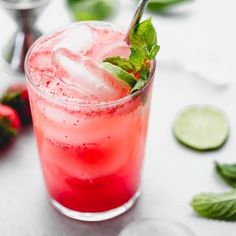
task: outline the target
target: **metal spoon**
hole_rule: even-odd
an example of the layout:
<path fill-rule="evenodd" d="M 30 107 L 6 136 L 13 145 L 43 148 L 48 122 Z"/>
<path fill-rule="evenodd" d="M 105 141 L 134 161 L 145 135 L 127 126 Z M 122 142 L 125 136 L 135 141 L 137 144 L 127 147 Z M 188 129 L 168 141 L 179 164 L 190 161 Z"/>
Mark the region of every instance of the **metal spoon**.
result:
<path fill-rule="evenodd" d="M 141 19 L 145 9 L 147 6 L 149 2 L 149 0 L 140 0 L 140 3 L 139 1 L 138 6 L 133 17 L 132 16 L 132 20 L 127 32 L 125 39 L 125 40 L 129 45 L 129 39 L 130 33 L 133 27 L 139 23 Z"/>

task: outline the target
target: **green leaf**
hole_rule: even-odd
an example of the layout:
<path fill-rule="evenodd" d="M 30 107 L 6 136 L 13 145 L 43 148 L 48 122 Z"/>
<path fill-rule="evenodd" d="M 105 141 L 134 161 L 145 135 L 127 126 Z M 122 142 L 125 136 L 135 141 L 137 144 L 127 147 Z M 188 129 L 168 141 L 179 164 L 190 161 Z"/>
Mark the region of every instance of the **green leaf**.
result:
<path fill-rule="evenodd" d="M 159 51 L 160 50 L 160 46 L 156 44 L 155 46 L 154 44 L 150 52 L 150 58 L 153 58 L 154 59 Z"/>
<path fill-rule="evenodd" d="M 193 0 L 151 0 L 148 6 L 148 8 L 149 10 L 159 12 L 157 11 L 162 11 L 171 6 L 181 3 L 185 2 L 189 2 Z"/>
<path fill-rule="evenodd" d="M 132 88 L 135 86 L 136 82 L 136 80 L 133 75 L 130 74 L 121 68 L 108 62 L 103 62 L 102 61 L 101 66 L 112 74 L 119 79 L 123 81 L 127 84 Z"/>
<path fill-rule="evenodd" d="M 121 68 L 126 71 L 132 71 L 134 69 L 132 65 L 129 60 L 125 59 L 127 58 L 122 58 L 118 56 L 114 56 L 116 57 L 110 57 L 105 59 L 104 62 L 108 62 L 112 64 Z"/>
<path fill-rule="evenodd" d="M 213 219 L 223 220 L 228 221 L 235 221 L 236 219 L 236 190 L 228 192 L 219 194 L 211 193 L 205 193 L 197 195 L 194 197 L 191 204 L 196 213 L 206 218 Z"/>
<path fill-rule="evenodd" d="M 140 78 L 132 89 L 131 92 L 132 93 L 136 92 L 136 91 L 141 89 L 145 86 L 146 82 L 145 80 L 141 79 Z"/>
<path fill-rule="evenodd" d="M 231 187 L 236 188 L 236 164 L 221 164 L 217 162 L 215 162 L 215 167 L 216 171 L 218 174 L 225 182 L 231 186 Z"/>
<path fill-rule="evenodd" d="M 131 53 L 129 59 L 130 62 L 133 66 L 134 67 L 136 72 L 140 71 L 141 70 L 144 63 L 144 59 L 143 50 L 141 48 L 137 48 L 131 47 Z"/>
<path fill-rule="evenodd" d="M 111 0 L 67 0 L 68 6 L 73 15 L 74 19 L 79 21 L 80 20 L 103 20 L 111 16 L 114 11 L 116 7 L 117 1 Z"/>
<path fill-rule="evenodd" d="M 147 19 L 134 27 L 131 31 L 130 37 L 130 41 L 132 48 L 139 48 L 139 50 L 142 50 L 142 54 L 144 58 L 144 60 L 153 60 L 158 52 L 160 47 L 157 43 L 157 36 L 156 31 L 151 21 L 151 19 Z"/>
<path fill-rule="evenodd" d="M 134 92 L 143 88 L 149 80 L 150 71 L 149 66 L 144 66 L 141 72 L 141 78 L 137 81 L 135 85 L 131 91 L 131 93 L 135 93 Z"/>
<path fill-rule="evenodd" d="M 129 58 L 129 59 L 122 58 L 118 56 L 111 57 L 104 60 L 102 64 L 104 68 L 105 68 L 117 77 L 129 84 L 132 89 L 131 89 L 130 93 L 134 93 L 134 92 L 143 88 L 147 83 L 149 79 L 150 69 L 150 61 L 154 59 L 158 52 L 160 47 L 157 43 L 157 36 L 156 31 L 150 19 L 148 19 L 138 24 L 131 30 L 130 37 L 130 48 L 131 52 Z M 133 75 L 140 75 L 141 78 L 137 81 Z M 107 62 L 109 64 L 103 64 Z"/>
<path fill-rule="evenodd" d="M 146 80 L 144 81 L 148 81 L 150 73 L 150 66 L 148 65 L 144 65 L 146 66 L 143 66 L 141 73 L 141 79 Z"/>
<path fill-rule="evenodd" d="M 0 148 L 1 148 L 7 144 L 11 139 L 17 135 L 17 132 L 15 128 L 11 127 L 11 121 L 6 117 L 1 117 L 0 120 Z"/>

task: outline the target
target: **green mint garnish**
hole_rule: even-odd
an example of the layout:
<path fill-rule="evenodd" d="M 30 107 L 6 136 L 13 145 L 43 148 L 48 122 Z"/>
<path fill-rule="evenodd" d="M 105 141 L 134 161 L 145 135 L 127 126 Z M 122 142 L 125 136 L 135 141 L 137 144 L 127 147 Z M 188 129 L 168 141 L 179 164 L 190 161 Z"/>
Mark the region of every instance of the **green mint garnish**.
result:
<path fill-rule="evenodd" d="M 135 93 L 134 92 L 143 88 L 147 82 L 149 78 L 150 72 L 150 68 L 148 66 L 144 66 L 142 69 L 141 73 L 141 77 L 136 83 L 134 87 L 132 88 L 131 93 Z"/>
<path fill-rule="evenodd" d="M 117 2 L 117 0 L 67 0 L 67 3 L 70 10 L 73 16 L 74 20 L 103 20 L 107 18 L 112 15 L 112 14 L 116 8 Z"/>
<path fill-rule="evenodd" d="M 236 188 L 232 191 L 223 193 L 204 193 L 194 196 L 191 204 L 196 213 L 206 218 L 213 219 L 229 221 L 236 221 Z M 216 162 L 215 165 L 215 169 L 219 176 L 229 185 L 234 188 L 236 187 L 236 164 L 220 164 Z"/>
<path fill-rule="evenodd" d="M 150 4 L 149 2 L 148 7 L 149 10 L 157 12 L 165 10 L 169 7 L 177 4 L 185 2 L 191 1 L 193 0 L 150 0 Z"/>
<path fill-rule="evenodd" d="M 236 188 L 236 164 L 221 164 L 217 162 L 215 164 L 215 169 L 218 174 L 225 182 L 231 186 L 231 187 Z"/>
<path fill-rule="evenodd" d="M 142 89 L 147 83 L 150 77 L 151 61 L 154 60 L 160 48 L 157 42 L 157 36 L 156 31 L 150 19 L 148 19 L 138 24 L 131 30 L 130 37 L 130 48 L 131 52 L 128 59 L 117 56 L 106 58 L 102 64 L 103 66 L 104 62 L 109 64 L 105 64 L 106 66 L 104 68 L 117 77 L 122 80 L 126 82 L 131 88 L 131 94 L 138 90 Z M 137 81 L 133 75 L 136 74 L 141 76 Z M 116 69 L 120 67 L 120 70 Z M 131 76 L 127 76 L 128 73 Z M 112 65 L 116 67 L 112 67 Z"/>
<path fill-rule="evenodd" d="M 136 79 L 130 74 L 124 70 L 122 68 L 112 64 L 108 62 L 102 62 L 102 64 L 101 64 L 103 68 L 111 72 L 112 72 L 112 74 L 118 78 L 119 78 L 126 83 L 131 87 L 135 86 L 136 82 Z"/>
<path fill-rule="evenodd" d="M 156 31 L 151 21 L 151 19 L 148 19 L 135 26 L 132 30 L 130 36 L 131 49 L 131 53 L 135 53 L 135 55 L 140 54 L 140 57 L 142 54 L 143 60 L 153 60 L 157 54 L 159 50 L 160 47 L 157 43 L 157 36 Z M 135 50 L 133 52 L 132 48 L 133 49 Z"/>
<path fill-rule="evenodd" d="M 235 221 L 236 219 L 236 190 L 228 192 L 219 194 L 211 193 L 205 193 L 197 195 L 194 197 L 191 204 L 194 210 L 200 215 L 206 218 L 213 219 L 229 221 Z"/>

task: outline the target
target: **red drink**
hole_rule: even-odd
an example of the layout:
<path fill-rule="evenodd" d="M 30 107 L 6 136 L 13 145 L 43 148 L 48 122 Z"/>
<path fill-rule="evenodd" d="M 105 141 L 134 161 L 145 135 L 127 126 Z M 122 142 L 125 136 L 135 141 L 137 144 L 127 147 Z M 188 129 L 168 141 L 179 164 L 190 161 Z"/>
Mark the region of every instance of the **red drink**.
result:
<path fill-rule="evenodd" d="M 130 88 L 99 66 L 99 62 L 110 54 L 111 52 L 122 56 L 129 56 L 129 47 L 123 42 L 124 34 L 110 25 L 103 23 L 81 23 L 41 38 L 33 47 L 28 55 L 27 67 L 28 85 L 34 126 L 41 163 L 47 188 L 53 205 L 64 214 L 73 218 L 84 220 L 100 220 L 110 218 L 122 213 L 132 206 L 139 194 L 141 172 L 147 131 L 150 103 L 152 78 L 145 88 L 131 95 L 129 94 Z M 70 37 L 77 38 L 77 45 L 72 39 L 70 43 Z M 86 40 L 80 38 L 80 32 Z"/>

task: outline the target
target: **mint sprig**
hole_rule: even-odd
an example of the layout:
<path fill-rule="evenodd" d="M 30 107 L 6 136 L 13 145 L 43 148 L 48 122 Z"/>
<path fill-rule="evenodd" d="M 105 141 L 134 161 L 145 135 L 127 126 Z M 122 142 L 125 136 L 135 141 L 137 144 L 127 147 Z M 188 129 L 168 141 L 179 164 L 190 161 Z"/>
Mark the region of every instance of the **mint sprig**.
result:
<path fill-rule="evenodd" d="M 217 173 L 224 181 L 225 182 L 229 185 L 234 188 L 236 188 L 236 164 L 221 164 L 217 162 L 215 164 L 215 169 Z"/>
<path fill-rule="evenodd" d="M 136 83 L 132 89 L 131 92 L 132 93 L 136 92 L 138 90 L 142 89 L 145 85 L 147 82 L 149 78 L 150 72 L 150 70 L 148 66 L 144 66 L 142 69 L 141 73 L 141 77 Z"/>
<path fill-rule="evenodd" d="M 194 197 L 191 204 L 194 210 L 200 215 L 207 218 L 212 219 L 222 220 L 229 221 L 235 221 L 236 219 L 236 190 L 228 192 L 219 194 L 211 193 L 205 193 L 197 195 Z"/>
<path fill-rule="evenodd" d="M 159 50 L 160 47 L 157 43 L 157 36 L 156 31 L 152 23 L 150 18 L 137 25 L 131 30 L 130 38 L 131 48 L 131 57 L 133 52 L 136 56 L 137 51 L 140 55 L 142 55 L 144 61 L 147 60 L 153 60 L 157 54 Z"/>
<path fill-rule="evenodd" d="M 146 85 L 149 80 L 150 76 L 151 65 L 151 61 L 154 60 L 160 48 L 157 42 L 157 34 L 155 28 L 152 23 L 150 18 L 138 24 L 132 29 L 129 37 L 130 45 L 130 55 L 128 59 L 114 55 L 115 56 L 107 58 L 102 62 L 108 63 L 105 67 L 107 70 L 118 78 L 126 82 L 131 88 L 131 93 L 141 89 Z M 134 74 L 140 75 L 140 79 L 135 79 Z M 121 73 L 117 73 L 118 69 L 116 68 L 120 68 Z M 131 76 L 127 77 L 127 72 Z M 109 65 L 114 65 L 114 68 Z"/>
<path fill-rule="evenodd" d="M 236 221 L 236 188 L 236 164 L 221 164 L 217 162 L 215 164 L 215 169 L 219 176 L 229 185 L 235 189 L 229 192 L 221 193 L 202 193 L 197 195 L 193 197 L 191 204 L 195 212 L 200 215 L 206 218 L 213 219 L 228 221 Z"/>

